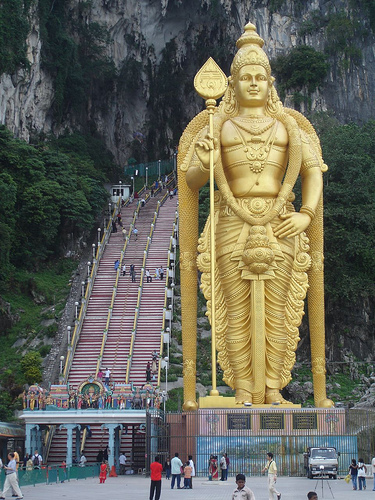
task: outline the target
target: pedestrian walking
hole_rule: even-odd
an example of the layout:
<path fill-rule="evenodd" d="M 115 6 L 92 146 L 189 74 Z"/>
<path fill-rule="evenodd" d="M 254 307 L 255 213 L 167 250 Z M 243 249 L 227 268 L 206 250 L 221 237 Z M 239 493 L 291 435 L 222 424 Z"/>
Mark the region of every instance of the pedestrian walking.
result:
<path fill-rule="evenodd" d="M 159 268 L 159 274 L 160 280 L 163 280 L 164 274 L 164 270 L 162 266 Z"/>
<path fill-rule="evenodd" d="M 274 494 L 276 494 L 277 500 L 281 500 L 281 493 L 277 491 L 275 486 L 277 479 L 277 467 L 275 462 L 273 458 L 273 453 L 269 452 L 267 454 L 267 462 L 266 466 L 262 469 L 263 474 L 266 470 L 268 474 L 268 482 L 269 500 L 274 500 Z"/>
<path fill-rule="evenodd" d="M 108 388 L 110 380 L 110 376 L 111 372 L 109 368 L 106 368 L 105 373 L 105 384 Z"/>
<path fill-rule="evenodd" d="M 117 259 L 114 264 L 114 269 L 117 273 L 117 271 L 120 265 L 120 261 Z"/>
<path fill-rule="evenodd" d="M 366 490 L 366 477 L 367 469 L 364 463 L 364 462 L 363 458 L 359 458 L 358 463 L 358 486 L 359 490 Z"/>
<path fill-rule="evenodd" d="M 227 474 L 227 466 L 225 454 L 223 452 L 223 454 L 220 460 L 221 478 L 220 480 L 222 481 L 226 481 L 227 479 L 226 472 Z"/>
<path fill-rule="evenodd" d="M 121 452 L 119 458 L 120 471 L 120 475 L 125 475 L 126 461 L 126 457 L 123 452 Z"/>
<path fill-rule="evenodd" d="M 133 233 L 134 235 L 135 241 L 137 241 L 138 235 L 138 230 L 135 226 L 133 229 Z"/>
<path fill-rule="evenodd" d="M 152 277 L 148 268 L 146 271 L 146 281 L 147 283 L 152 282 Z"/>
<path fill-rule="evenodd" d="M 189 455 L 188 457 L 189 463 L 192 469 L 190 485 L 191 489 L 193 488 L 192 478 L 195 477 L 196 474 L 195 469 L 195 465 L 193 460 L 192 455 Z"/>
<path fill-rule="evenodd" d="M 227 454 L 228 453 L 224 453 L 224 455 L 226 459 L 227 468 L 226 471 L 226 479 L 228 478 L 228 474 L 230 462 L 230 460 Z"/>
<path fill-rule="evenodd" d="M 16 469 L 16 462 L 14 453 L 10 452 L 8 455 L 8 459 L 9 461 L 7 466 L 2 466 L 5 470 L 5 481 L 4 485 L 3 490 L 0 497 L 1 499 L 5 499 L 6 493 L 7 495 L 8 490 L 13 489 L 13 495 L 16 495 L 17 499 L 23 499 L 23 495 L 19 487 L 17 474 Z"/>
<path fill-rule="evenodd" d="M 187 461 L 184 468 L 184 489 L 192 489 L 191 482 L 192 466 L 191 468 L 190 463 L 191 462 Z"/>
<path fill-rule="evenodd" d="M 355 459 L 353 458 L 348 470 L 351 476 L 352 484 L 352 488 L 353 490 L 357 490 L 357 482 L 358 470 L 358 466 Z"/>
<path fill-rule="evenodd" d="M 163 468 L 160 462 L 160 457 L 156 455 L 155 461 L 150 464 L 150 479 L 151 479 L 149 500 L 153 500 L 155 494 L 155 500 L 159 500 L 161 492 L 161 486 L 162 472 Z"/>
<path fill-rule="evenodd" d="M 177 481 L 177 489 L 181 489 L 180 485 L 181 479 L 181 468 L 183 465 L 182 461 L 180 460 L 178 452 L 176 452 L 174 457 L 171 461 L 171 472 L 172 476 L 171 485 L 171 489 L 174 489 L 175 482 Z"/>
<path fill-rule="evenodd" d="M 168 456 L 165 462 L 164 468 L 166 473 L 166 479 L 169 480 L 171 475 L 171 462 L 169 457 Z"/>
<path fill-rule="evenodd" d="M 232 495 L 232 500 L 255 500 L 255 497 L 253 492 L 249 488 L 245 486 L 246 479 L 244 475 L 242 474 L 237 474 L 236 479 L 237 488 L 234 491 Z"/>
<path fill-rule="evenodd" d="M 122 275 L 125 276 L 126 274 L 126 264 L 123 264 L 122 271 Z"/>

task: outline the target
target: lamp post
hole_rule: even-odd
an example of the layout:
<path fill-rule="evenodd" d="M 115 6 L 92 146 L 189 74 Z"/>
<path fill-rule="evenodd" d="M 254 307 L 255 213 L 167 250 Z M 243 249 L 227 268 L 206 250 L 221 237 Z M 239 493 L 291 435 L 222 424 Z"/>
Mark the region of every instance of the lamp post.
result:
<path fill-rule="evenodd" d="M 164 357 L 162 361 L 163 361 L 163 367 L 165 368 L 166 372 L 166 393 L 168 393 L 168 373 L 169 357 L 167 356 L 165 357 Z"/>
<path fill-rule="evenodd" d="M 171 303 L 171 307 L 172 305 L 171 310 L 172 308 L 171 312 L 171 313 L 173 312 L 174 302 L 174 292 L 175 284 L 172 280 L 171 286 L 170 284 L 172 290 Z"/>
<path fill-rule="evenodd" d="M 98 246 L 100 245 L 101 237 L 101 229 L 100 226 L 97 230 L 98 234 Z"/>
<path fill-rule="evenodd" d="M 119 197 L 122 201 L 122 182 L 120 179 L 119 184 Z M 120 208 L 121 206 L 121 202 L 119 206 Z"/>
<path fill-rule="evenodd" d="M 68 346 L 70 345 L 71 339 L 71 326 L 67 326 L 67 338 Z"/>
<path fill-rule="evenodd" d="M 61 356 L 60 357 L 60 375 L 62 375 L 63 371 L 63 365 L 64 359 L 65 359 L 63 355 Z"/>
<path fill-rule="evenodd" d="M 77 321 L 78 317 L 78 310 L 79 302 L 76 301 L 75 304 L 75 318 Z"/>
<path fill-rule="evenodd" d="M 83 299 L 85 292 L 85 283 L 83 280 L 81 283 L 81 293 Z"/>
<path fill-rule="evenodd" d="M 109 216 L 110 220 L 111 219 L 112 209 L 112 204 L 110 201 L 108 204 Z"/>
<path fill-rule="evenodd" d="M 168 306 L 170 314 L 169 315 L 169 327 L 171 332 L 172 328 L 172 306 L 171 304 Z"/>
<path fill-rule="evenodd" d="M 90 276 L 90 269 L 91 263 L 89 260 L 87 263 L 87 275 Z"/>
<path fill-rule="evenodd" d="M 132 195 L 134 198 L 134 191 L 135 185 L 134 187 L 135 181 L 134 176 L 131 177 L 131 178 L 133 186 Z"/>
<path fill-rule="evenodd" d="M 158 160 L 158 180 L 160 180 L 161 174 L 161 160 Z"/>
<path fill-rule="evenodd" d="M 95 250 L 96 246 L 94 242 L 92 245 L 92 251 L 93 261 L 95 258 L 95 252 L 96 254 Z"/>
<path fill-rule="evenodd" d="M 174 170 L 174 174 L 176 178 L 177 166 L 177 151 L 175 151 L 173 155 Z"/>
<path fill-rule="evenodd" d="M 146 178 L 145 186 L 147 190 L 148 180 L 148 167 L 145 167 L 146 175 L 145 180 Z"/>

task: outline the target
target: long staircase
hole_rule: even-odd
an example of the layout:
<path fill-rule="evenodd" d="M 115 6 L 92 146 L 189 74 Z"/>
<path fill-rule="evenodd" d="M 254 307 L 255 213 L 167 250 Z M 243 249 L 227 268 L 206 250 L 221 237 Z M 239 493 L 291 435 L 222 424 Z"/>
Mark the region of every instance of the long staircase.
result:
<path fill-rule="evenodd" d="M 177 204 L 177 198 L 167 199 L 159 211 L 147 257 L 146 266 L 154 276 L 155 268 L 164 267 L 164 280 L 153 278 L 150 284 L 144 279 L 137 324 L 134 320 L 139 290 L 142 264 L 151 226 L 158 203 L 162 195 L 153 198 L 148 198 L 145 206 L 141 208 L 135 224 L 138 230 L 137 241 L 132 233 L 128 242 L 123 260 L 126 266 L 126 276 L 119 276 L 113 307 L 108 325 L 109 311 L 116 281 L 115 260 L 120 259 L 124 244 L 124 238 L 121 232 L 112 233 L 101 260 L 91 294 L 80 336 L 74 355 L 68 378 L 69 386 L 75 389 L 90 376 L 95 376 L 102 347 L 104 332 L 108 324 L 101 361 L 101 369 L 111 369 L 111 382 L 124 384 L 128 368 L 128 381 L 139 387 L 146 382 L 145 374 L 147 362 L 151 360 L 153 351 L 161 352 L 161 335 L 168 255 L 168 250 Z M 95 424 L 90 426 L 90 437 L 86 437 L 84 451 L 88 462 L 95 462 L 97 453 L 108 445 L 108 431 Z M 137 432 L 137 425 L 122 428 L 120 439 L 120 448 L 137 469 L 134 445 L 143 436 Z M 48 463 L 61 463 L 66 454 L 66 429 L 57 429 L 53 438 L 48 459 Z M 124 227 L 129 230 L 136 207 L 135 202 L 121 210 Z M 136 267 L 136 281 L 132 282 L 129 271 L 131 263 Z M 130 349 L 132 335 L 134 337 L 132 353 Z"/>
<path fill-rule="evenodd" d="M 168 259 L 168 251 L 169 243 L 177 206 L 177 198 L 165 200 L 165 204 L 160 211 L 146 263 L 146 269 L 149 269 L 150 274 L 154 275 L 156 268 L 164 267 L 164 275 L 163 279 L 157 279 L 153 276 L 150 283 L 145 282 L 143 288 L 142 299 L 132 357 L 129 380 L 136 386 L 142 386 L 145 382 L 145 374 L 147 361 L 151 361 L 154 350 L 159 354 L 161 350 L 162 313 L 164 304 L 166 280 L 166 270 Z"/>
<path fill-rule="evenodd" d="M 147 240 L 150 230 L 150 225 L 153 218 L 157 205 L 158 198 L 151 198 L 145 206 L 141 208 L 136 225 L 138 232 L 137 241 L 132 234 L 123 261 L 127 267 L 125 277 L 121 275 L 118 285 L 115 304 L 113 310 L 102 360 L 102 367 L 111 369 L 111 382 L 125 382 L 126 371 L 130 344 L 134 321 L 135 309 L 137 303 L 138 291 L 141 274 L 141 269 Z M 135 266 L 136 278 L 133 283 L 130 276 L 130 264 Z"/>

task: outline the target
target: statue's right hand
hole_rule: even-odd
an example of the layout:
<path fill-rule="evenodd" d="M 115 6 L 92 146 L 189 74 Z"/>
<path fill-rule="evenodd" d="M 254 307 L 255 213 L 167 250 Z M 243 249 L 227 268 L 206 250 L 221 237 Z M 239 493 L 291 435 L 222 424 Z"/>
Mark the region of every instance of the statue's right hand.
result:
<path fill-rule="evenodd" d="M 214 161 L 214 165 L 216 164 L 219 154 L 219 143 L 218 139 L 209 134 L 207 134 L 204 138 L 196 143 L 195 148 L 196 153 L 199 159 L 202 163 L 205 169 L 209 170 L 209 163 L 210 151 L 213 150 Z"/>

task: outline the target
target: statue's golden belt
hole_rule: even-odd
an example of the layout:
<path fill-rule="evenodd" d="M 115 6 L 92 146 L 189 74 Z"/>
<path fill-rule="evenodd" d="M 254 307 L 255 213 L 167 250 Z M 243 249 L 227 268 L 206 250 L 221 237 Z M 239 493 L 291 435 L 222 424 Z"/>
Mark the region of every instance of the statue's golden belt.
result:
<path fill-rule="evenodd" d="M 266 197 L 250 197 L 248 198 L 237 198 L 237 202 L 240 206 L 254 217 L 260 218 L 267 214 L 272 208 L 276 202 L 276 198 Z M 235 214 L 231 208 L 226 205 L 224 200 L 222 198 L 220 201 L 220 216 L 230 216 Z"/>

